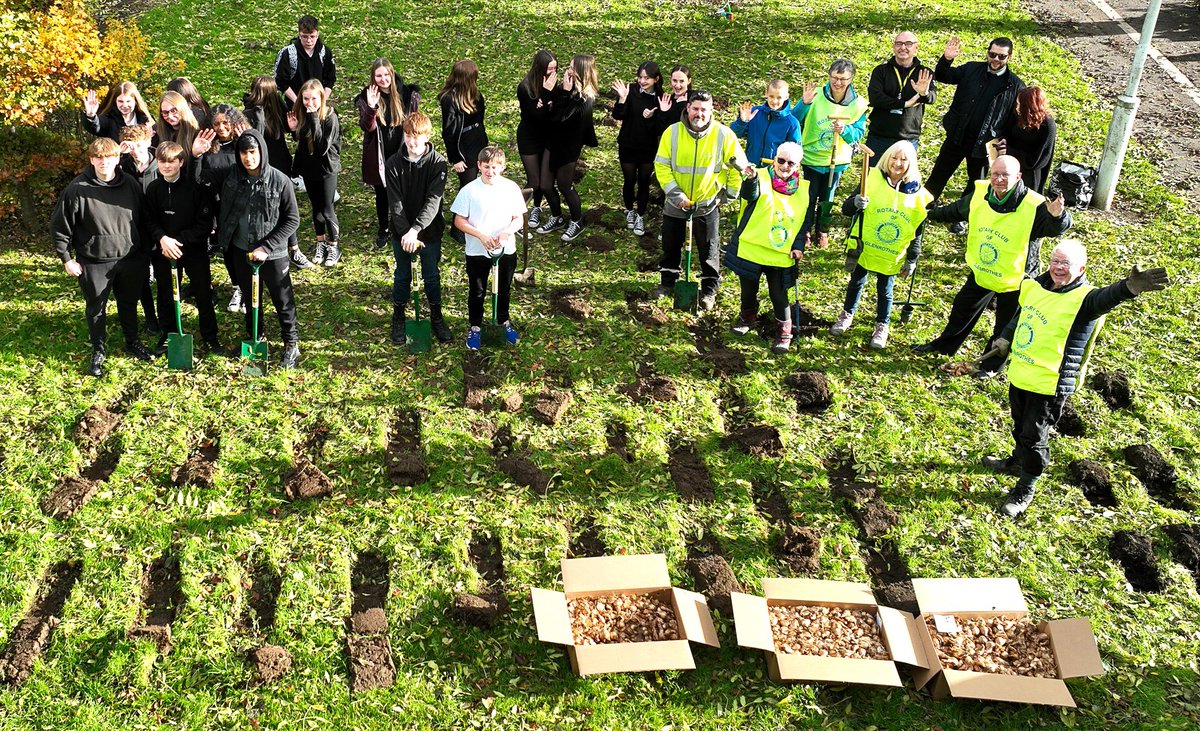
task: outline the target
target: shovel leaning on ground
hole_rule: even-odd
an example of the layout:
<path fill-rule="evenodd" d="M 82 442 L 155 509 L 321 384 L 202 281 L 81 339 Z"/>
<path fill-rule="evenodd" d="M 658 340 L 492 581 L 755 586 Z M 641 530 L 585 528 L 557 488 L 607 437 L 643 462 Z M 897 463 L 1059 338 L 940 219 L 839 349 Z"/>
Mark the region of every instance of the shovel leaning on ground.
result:
<path fill-rule="evenodd" d="M 898 305 L 902 306 L 899 322 L 902 325 L 907 324 L 911 319 L 913 313 L 914 307 L 921 306 L 927 306 L 926 302 L 912 300 L 916 276 L 916 268 L 909 276 L 910 285 L 908 291 L 907 297 L 904 301 L 894 302 L 894 305 Z"/>
<path fill-rule="evenodd" d="M 172 261 L 170 274 L 172 283 L 174 306 L 177 327 L 177 331 L 168 334 L 167 349 L 167 364 L 169 370 L 190 370 L 193 364 L 193 335 L 183 333 L 181 319 L 181 305 L 179 288 L 178 273 L 175 263 Z"/>
<path fill-rule="evenodd" d="M 823 231 L 828 229 L 833 219 L 832 209 L 834 204 L 833 199 L 833 184 L 836 172 L 836 156 L 839 145 L 842 141 L 840 135 L 831 131 L 832 137 L 829 170 L 826 177 L 825 193 L 826 199 L 818 202 L 817 221 L 818 231 Z M 845 121 L 849 118 L 830 115 L 828 119 L 835 121 Z"/>
<path fill-rule="evenodd" d="M 677 279 L 674 285 L 674 308 L 694 313 L 697 307 L 699 284 L 690 280 L 690 275 L 692 260 L 693 238 L 693 222 L 690 210 L 685 225 L 685 264 L 683 272 L 684 276 L 682 280 Z"/>
<path fill-rule="evenodd" d="M 418 243 L 418 250 L 410 255 L 411 263 L 411 298 L 414 309 L 414 315 L 412 320 L 407 320 L 405 324 L 405 337 L 406 347 L 410 353 L 422 353 L 430 351 L 432 339 L 431 323 L 428 319 L 422 320 L 420 314 L 420 301 L 421 291 L 418 285 L 417 274 L 417 254 L 424 245 Z"/>
<path fill-rule="evenodd" d="M 864 226 L 865 211 L 860 210 L 855 212 L 855 220 L 851 222 L 847 237 L 847 247 L 845 258 L 844 268 L 847 273 L 853 273 L 857 265 L 858 260 L 864 248 L 863 230 Z M 870 158 L 874 156 L 874 152 L 864 145 L 860 145 L 863 154 L 860 181 L 859 196 L 865 198 L 867 178 Z M 855 241 L 855 246 L 852 250 L 848 244 Z M 855 224 L 857 224 L 857 233 L 854 232 Z"/>
<path fill-rule="evenodd" d="M 259 320 L 260 294 L 260 269 L 263 263 L 252 260 L 247 254 L 252 269 L 251 292 L 251 301 L 252 339 L 241 341 L 241 357 L 246 360 L 243 370 L 243 375 L 254 376 L 262 376 L 266 374 L 267 367 L 268 349 L 267 342 L 259 340 L 258 326 Z"/>
<path fill-rule="evenodd" d="M 522 271 L 514 274 L 513 281 L 517 286 L 531 288 L 536 286 L 536 270 L 529 266 L 529 245 L 532 237 L 528 227 L 528 204 L 533 194 L 533 189 L 525 187 L 522 191 L 527 208 L 523 214 L 521 233 L 522 237 Z"/>
<path fill-rule="evenodd" d="M 482 325 L 481 337 L 483 344 L 494 347 L 502 347 L 508 344 L 505 329 L 498 319 L 498 294 L 500 270 L 499 266 L 503 251 L 502 247 L 493 258 L 491 277 L 492 281 L 492 315 L 491 322 L 485 321 Z"/>

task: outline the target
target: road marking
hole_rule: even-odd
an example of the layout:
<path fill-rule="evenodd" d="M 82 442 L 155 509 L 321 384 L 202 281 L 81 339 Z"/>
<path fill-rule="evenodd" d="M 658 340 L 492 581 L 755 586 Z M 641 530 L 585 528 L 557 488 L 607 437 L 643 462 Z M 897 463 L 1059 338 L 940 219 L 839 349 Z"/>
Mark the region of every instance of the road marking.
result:
<path fill-rule="evenodd" d="M 1200 107 L 1200 89 L 1176 66 L 1152 45 L 1148 48 L 1148 54 L 1196 105 Z M 1118 24 L 1129 38 L 1136 43 L 1140 43 L 1140 33 L 1127 23 L 1121 15 L 1103 0 L 1091 0 L 1089 1 L 1110 19 Z"/>

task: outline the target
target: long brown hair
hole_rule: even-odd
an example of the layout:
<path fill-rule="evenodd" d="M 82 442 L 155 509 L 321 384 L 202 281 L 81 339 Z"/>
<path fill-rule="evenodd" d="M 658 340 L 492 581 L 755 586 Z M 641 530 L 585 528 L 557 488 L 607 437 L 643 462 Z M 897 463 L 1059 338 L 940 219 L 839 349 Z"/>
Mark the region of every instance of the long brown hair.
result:
<path fill-rule="evenodd" d="M 557 62 L 556 56 L 550 50 L 540 49 L 535 55 L 530 69 L 520 84 L 529 98 L 535 100 L 539 97 L 548 67 L 551 62 Z"/>
<path fill-rule="evenodd" d="M 401 86 L 393 65 L 385 58 L 375 58 L 372 63 L 368 85 L 375 85 L 375 72 L 381 68 L 386 68 L 391 78 L 391 84 L 390 91 L 385 94 L 386 104 L 380 107 L 377 119 L 386 127 L 396 127 L 401 125 L 405 117 L 404 103 Z"/>
<path fill-rule="evenodd" d="M 1018 127 L 1024 129 L 1039 129 L 1045 121 L 1053 116 L 1044 90 L 1040 86 L 1026 87 L 1017 94 L 1015 105 L 1016 119 Z"/>
<path fill-rule="evenodd" d="M 582 97 L 594 102 L 598 94 L 598 74 L 595 67 L 595 56 L 590 54 L 577 54 L 572 58 L 571 68 L 578 81 L 572 91 L 573 95 Z"/>
<path fill-rule="evenodd" d="M 469 59 L 464 59 L 455 63 L 448 78 L 439 95 L 439 99 L 448 97 L 453 104 L 465 114 L 472 114 L 476 109 L 476 105 L 479 100 L 478 81 L 479 69 L 475 62 Z"/>
<path fill-rule="evenodd" d="M 300 92 L 296 97 L 292 111 L 296 115 L 298 122 L 296 133 L 298 139 L 302 139 L 307 125 L 307 113 L 303 104 L 303 96 L 305 91 L 316 91 L 320 93 L 321 103 L 316 112 L 317 119 L 321 121 L 325 120 L 332 110 L 328 105 L 328 101 L 324 89 L 324 85 L 320 79 L 309 79 L 300 86 Z M 309 153 L 313 151 L 313 139 L 311 131 L 308 136 Z"/>
<path fill-rule="evenodd" d="M 194 108 L 202 110 L 207 117 L 211 117 L 211 110 L 210 106 L 188 77 L 176 77 L 169 82 L 167 86 L 168 90 L 177 92 L 182 95 L 189 105 Z"/>
<path fill-rule="evenodd" d="M 245 99 L 245 105 L 248 109 L 252 107 L 260 107 L 263 111 L 263 119 L 264 127 L 268 137 L 275 139 L 280 138 L 287 129 L 285 120 L 286 112 L 273 76 L 267 75 L 259 75 L 254 78 L 251 84 L 249 93 Z"/>
<path fill-rule="evenodd" d="M 156 124 L 156 131 L 160 141 L 173 141 L 181 145 L 190 158 L 192 145 L 199 130 L 199 125 L 186 99 L 180 93 L 173 91 L 165 91 L 160 104 L 160 113 L 162 105 L 168 105 L 178 111 L 180 116 L 179 130 L 174 129 L 161 118 L 161 112 Z"/>
<path fill-rule="evenodd" d="M 119 96 L 126 95 L 131 96 L 135 101 L 135 118 L 138 113 L 144 114 L 146 120 L 152 120 L 156 117 L 150 111 L 136 84 L 130 81 L 123 81 L 111 87 L 98 113 L 103 116 L 116 106 L 116 101 Z"/>

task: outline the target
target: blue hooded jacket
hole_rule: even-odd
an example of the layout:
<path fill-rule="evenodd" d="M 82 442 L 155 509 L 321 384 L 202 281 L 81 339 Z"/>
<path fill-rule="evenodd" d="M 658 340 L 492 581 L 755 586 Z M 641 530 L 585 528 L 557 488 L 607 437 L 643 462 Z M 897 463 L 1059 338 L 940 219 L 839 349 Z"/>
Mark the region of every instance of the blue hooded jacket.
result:
<path fill-rule="evenodd" d="M 779 110 L 773 110 L 765 103 L 752 108 L 756 112 L 749 122 L 744 122 L 739 118 L 730 123 L 730 128 L 741 138 L 745 139 L 747 156 L 751 163 L 759 167 L 763 167 L 771 163 L 779 145 L 786 141 L 800 142 L 800 122 L 791 114 L 788 99 Z"/>

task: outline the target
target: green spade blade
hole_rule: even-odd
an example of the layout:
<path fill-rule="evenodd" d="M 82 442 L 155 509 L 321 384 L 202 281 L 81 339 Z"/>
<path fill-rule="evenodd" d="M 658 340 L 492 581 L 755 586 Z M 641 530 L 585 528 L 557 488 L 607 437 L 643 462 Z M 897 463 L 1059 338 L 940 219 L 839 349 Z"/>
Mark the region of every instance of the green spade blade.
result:
<path fill-rule="evenodd" d="M 168 333 L 167 346 L 167 364 L 169 370 L 188 370 L 192 368 L 194 355 L 193 348 L 193 338 L 191 334 Z"/>

